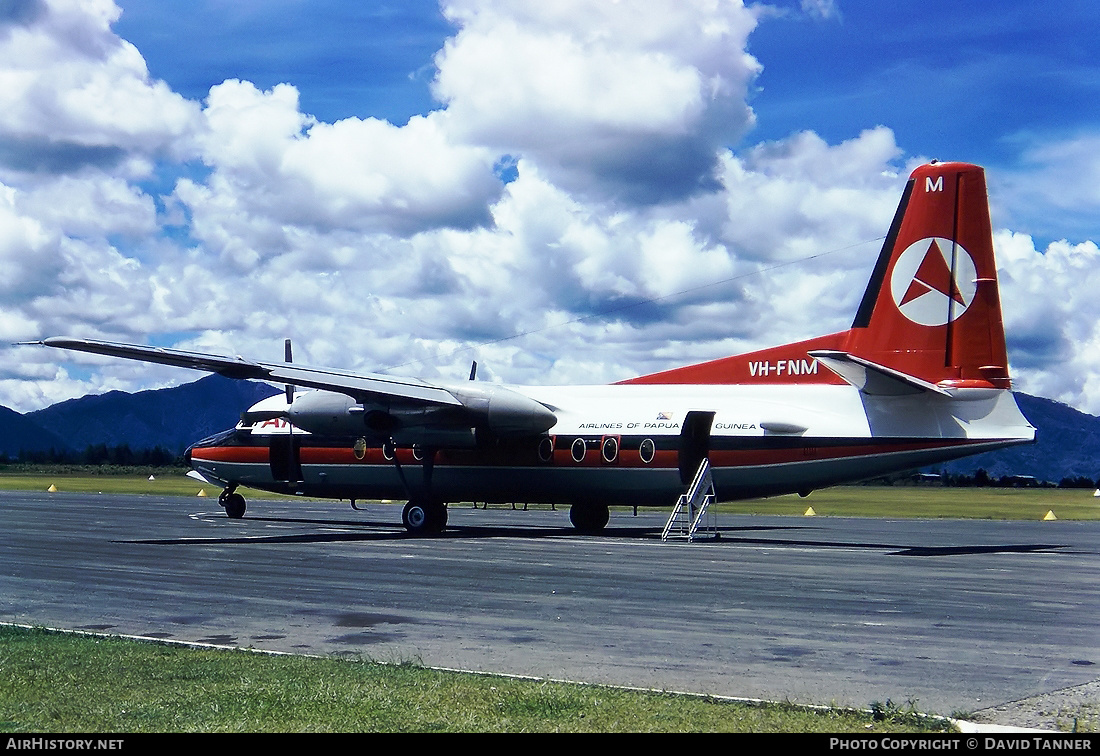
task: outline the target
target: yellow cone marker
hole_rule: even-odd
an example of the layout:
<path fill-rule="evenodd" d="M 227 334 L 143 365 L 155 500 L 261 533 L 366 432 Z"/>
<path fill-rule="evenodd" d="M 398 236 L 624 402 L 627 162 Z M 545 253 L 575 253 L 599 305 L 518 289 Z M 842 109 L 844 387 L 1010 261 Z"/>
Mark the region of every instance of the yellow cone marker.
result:
<path fill-rule="evenodd" d="M 206 497 L 207 495 L 205 491 L 205 489 L 200 489 L 200 490 L 197 495 L 199 497 Z"/>
<path fill-rule="evenodd" d="M 814 510 L 812 506 L 808 507 L 806 511 L 804 512 L 804 516 L 816 516 L 816 512 Z"/>
<path fill-rule="evenodd" d="M 51 484 L 47 490 L 49 492 L 53 493 L 58 491 L 58 490 L 54 484 Z"/>
<path fill-rule="evenodd" d="M 1046 514 L 1042 519 L 1045 521 L 1050 521 L 1057 520 L 1057 518 L 1051 509 Z"/>

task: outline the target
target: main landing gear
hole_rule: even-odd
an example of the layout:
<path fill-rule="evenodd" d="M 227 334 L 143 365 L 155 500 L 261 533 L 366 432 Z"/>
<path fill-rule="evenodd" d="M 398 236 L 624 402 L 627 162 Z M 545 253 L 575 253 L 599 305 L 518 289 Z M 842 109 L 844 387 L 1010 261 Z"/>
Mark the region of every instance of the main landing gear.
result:
<path fill-rule="evenodd" d="M 583 504 L 573 504 L 570 509 L 570 521 L 578 532 L 586 534 L 596 534 L 602 532 L 609 521 L 609 510 L 607 506 L 602 504 L 587 503 Z"/>
<path fill-rule="evenodd" d="M 235 492 L 236 486 L 232 485 L 223 490 L 219 497 L 219 504 L 225 509 L 227 517 L 234 519 L 242 518 L 246 510 L 246 501 L 242 495 Z"/>
<path fill-rule="evenodd" d="M 412 499 L 404 507 L 402 513 L 402 522 L 407 531 L 413 535 L 419 535 L 438 534 L 445 529 L 447 521 L 447 508 L 444 502 L 428 499 Z"/>

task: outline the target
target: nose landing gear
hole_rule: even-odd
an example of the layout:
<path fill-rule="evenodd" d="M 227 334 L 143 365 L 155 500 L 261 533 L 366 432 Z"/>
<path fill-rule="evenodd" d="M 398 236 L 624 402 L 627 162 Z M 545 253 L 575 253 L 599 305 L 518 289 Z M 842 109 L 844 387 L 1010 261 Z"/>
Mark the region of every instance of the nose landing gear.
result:
<path fill-rule="evenodd" d="M 246 510 L 246 501 L 242 495 L 236 492 L 236 485 L 232 485 L 223 490 L 219 497 L 219 504 L 225 509 L 227 517 L 234 519 L 238 519 L 243 517 Z"/>

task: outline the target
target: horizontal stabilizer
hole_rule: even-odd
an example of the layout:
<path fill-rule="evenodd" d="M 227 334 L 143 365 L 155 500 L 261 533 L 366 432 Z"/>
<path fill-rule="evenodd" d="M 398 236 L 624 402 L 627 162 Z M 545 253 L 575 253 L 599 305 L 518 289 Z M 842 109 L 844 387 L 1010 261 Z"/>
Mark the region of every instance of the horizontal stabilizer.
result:
<path fill-rule="evenodd" d="M 929 382 L 842 351 L 832 350 L 814 350 L 807 353 L 844 380 L 867 395 L 895 396 L 928 392 L 950 397 L 950 392 Z"/>

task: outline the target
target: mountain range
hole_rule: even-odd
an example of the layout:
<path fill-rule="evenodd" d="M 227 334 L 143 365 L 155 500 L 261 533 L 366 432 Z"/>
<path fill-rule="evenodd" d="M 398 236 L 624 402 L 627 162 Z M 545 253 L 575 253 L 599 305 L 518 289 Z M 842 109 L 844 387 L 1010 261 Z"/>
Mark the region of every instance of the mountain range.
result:
<path fill-rule="evenodd" d="M 947 472 L 971 474 L 982 468 L 993 478 L 1008 476 L 1030 476 L 1042 481 L 1058 482 L 1066 478 L 1087 478 L 1095 482 L 1100 475 L 1100 417 L 1084 413 L 1056 401 L 1015 391 L 1018 404 L 1024 415 L 1037 430 L 1036 443 L 1011 447 L 958 460 L 942 466 Z"/>
<path fill-rule="evenodd" d="M 229 379 L 218 375 L 210 375 L 193 382 L 171 388 L 130 393 L 118 391 L 72 399 L 23 415 L 0 406 L 0 452 L 14 458 L 22 451 L 70 450 L 81 451 L 90 446 L 104 444 L 109 447 L 127 445 L 134 450 L 161 448 L 177 454 L 196 441 L 233 426 L 239 421 L 240 413 L 259 400 L 278 393 L 278 389 L 267 384 Z"/>
<path fill-rule="evenodd" d="M 0 452 L 14 459 L 21 452 L 57 450 L 78 451 L 101 444 L 111 447 L 128 445 L 133 451 L 158 447 L 179 454 L 191 443 L 230 427 L 238 421 L 240 413 L 259 400 L 278 393 L 280 389 L 267 384 L 209 375 L 196 381 L 171 388 L 130 393 L 117 391 L 65 401 L 25 415 L 0 406 Z M 1037 443 L 998 450 L 939 466 L 934 470 L 969 475 L 982 468 L 992 479 L 1007 476 L 1031 476 L 1043 481 L 1058 482 L 1065 478 L 1087 478 L 1094 481 L 1100 474 L 1100 417 L 1086 414 L 1053 400 L 1016 393 L 1021 410 L 1038 431 Z"/>

